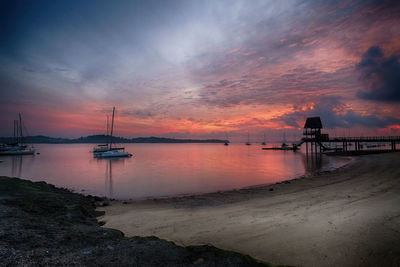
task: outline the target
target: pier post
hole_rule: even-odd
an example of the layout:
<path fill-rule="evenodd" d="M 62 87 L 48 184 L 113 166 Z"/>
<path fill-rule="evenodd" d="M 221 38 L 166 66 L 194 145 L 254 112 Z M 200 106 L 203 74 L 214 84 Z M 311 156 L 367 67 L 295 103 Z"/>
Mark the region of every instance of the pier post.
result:
<path fill-rule="evenodd" d="M 306 140 L 306 154 L 308 154 L 308 140 Z"/>

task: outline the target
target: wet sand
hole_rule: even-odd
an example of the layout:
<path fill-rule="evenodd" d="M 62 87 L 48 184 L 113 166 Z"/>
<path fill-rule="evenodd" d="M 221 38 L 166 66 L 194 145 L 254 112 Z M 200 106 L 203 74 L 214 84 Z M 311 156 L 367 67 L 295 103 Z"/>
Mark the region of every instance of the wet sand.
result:
<path fill-rule="evenodd" d="M 106 222 L 105 226 L 123 231 L 128 236 L 146 236 L 153 235 L 185 245 L 211 244 L 220 248 L 234 250 L 276 264 L 284 264 L 298 266 L 400 266 L 400 153 L 369 155 L 357 157 L 347 165 L 334 171 L 265 187 L 177 198 L 139 201 L 126 204 L 116 201 L 109 206 L 100 208 L 106 214 L 98 219 Z"/>

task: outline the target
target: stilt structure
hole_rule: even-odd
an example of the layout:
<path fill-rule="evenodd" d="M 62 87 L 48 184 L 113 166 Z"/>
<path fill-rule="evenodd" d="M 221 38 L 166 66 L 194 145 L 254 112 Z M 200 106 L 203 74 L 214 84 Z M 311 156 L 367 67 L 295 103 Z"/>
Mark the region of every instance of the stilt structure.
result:
<path fill-rule="evenodd" d="M 320 131 L 323 127 L 320 117 L 311 117 L 306 119 L 304 127 L 302 140 L 296 145 L 299 146 L 306 142 L 306 154 L 310 153 L 317 154 L 317 152 L 328 151 L 333 150 L 328 154 L 332 154 L 339 152 L 342 154 L 356 155 L 363 154 L 378 153 L 392 151 L 399 151 L 396 145 L 400 143 L 400 136 L 382 136 L 360 137 L 338 137 L 330 138 L 328 134 L 324 134 Z M 389 144 L 392 149 L 363 149 L 364 146 L 371 147 L 376 147 L 385 146 Z M 333 148 L 326 144 L 329 143 L 341 144 L 342 148 Z M 365 143 L 370 144 L 372 145 L 365 145 Z"/>
<path fill-rule="evenodd" d="M 321 144 L 322 138 L 321 129 L 323 128 L 322 123 L 320 117 L 309 117 L 311 118 L 307 118 L 304 126 L 303 135 L 303 139 L 306 144 L 306 153 L 308 154 L 309 152 L 314 153 L 320 152 L 322 150 L 322 146 Z"/>

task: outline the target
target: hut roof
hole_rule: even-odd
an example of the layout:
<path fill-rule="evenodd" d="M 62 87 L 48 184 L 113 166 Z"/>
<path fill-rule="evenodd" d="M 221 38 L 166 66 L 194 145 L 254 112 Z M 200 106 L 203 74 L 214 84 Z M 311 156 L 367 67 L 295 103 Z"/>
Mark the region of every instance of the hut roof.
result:
<path fill-rule="evenodd" d="M 311 117 L 307 118 L 305 123 L 304 128 L 318 129 L 322 129 L 322 123 L 320 117 Z"/>

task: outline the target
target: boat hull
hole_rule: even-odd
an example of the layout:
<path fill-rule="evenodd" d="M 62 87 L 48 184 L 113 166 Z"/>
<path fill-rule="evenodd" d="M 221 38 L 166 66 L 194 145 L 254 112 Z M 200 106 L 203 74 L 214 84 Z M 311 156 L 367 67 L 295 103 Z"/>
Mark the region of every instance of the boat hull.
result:
<path fill-rule="evenodd" d="M 113 151 L 108 151 L 101 153 L 95 154 L 95 157 L 98 158 L 110 158 L 125 157 L 129 157 L 134 156 L 131 153 L 125 152 L 116 151 L 112 150 Z"/>
<path fill-rule="evenodd" d="M 112 150 L 121 150 L 125 148 L 123 147 L 111 148 L 111 149 L 107 147 L 101 147 L 99 148 L 95 148 L 93 149 L 93 153 L 101 153 L 106 152 Z"/>

